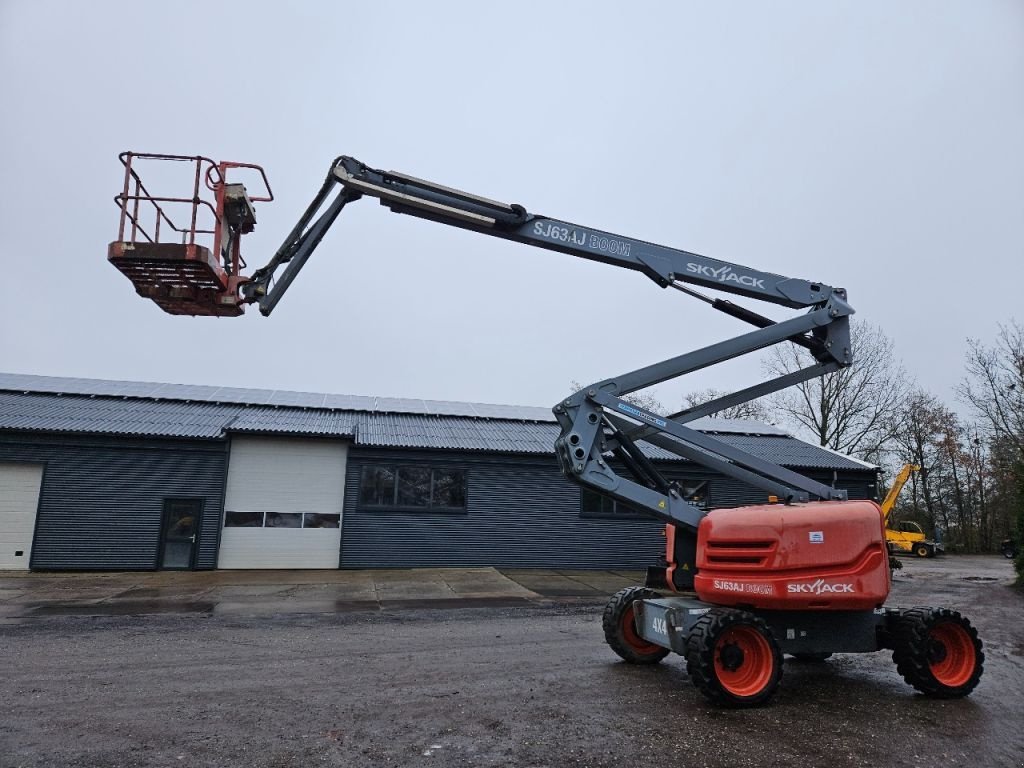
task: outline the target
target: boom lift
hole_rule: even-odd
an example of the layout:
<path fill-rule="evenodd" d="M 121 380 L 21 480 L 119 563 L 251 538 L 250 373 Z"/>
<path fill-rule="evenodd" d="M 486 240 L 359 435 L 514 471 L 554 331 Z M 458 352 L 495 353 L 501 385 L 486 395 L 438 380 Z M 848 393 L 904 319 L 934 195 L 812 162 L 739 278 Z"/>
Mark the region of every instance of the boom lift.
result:
<path fill-rule="evenodd" d="M 881 511 L 872 501 L 848 501 L 845 493 L 687 426 L 700 417 L 852 364 L 849 318 L 853 312 L 844 289 L 770 273 L 528 212 L 522 205 L 499 202 L 399 173 L 374 169 L 346 155 L 335 159 L 319 192 L 269 263 L 245 277 L 239 239 L 256 225 L 253 202 L 243 185 L 226 181 L 240 170 L 263 173 L 256 165 L 212 161 L 203 157 L 123 153 L 124 186 L 116 201 L 122 211 L 118 240 L 109 245 L 108 259 L 132 281 L 138 293 L 172 314 L 235 316 L 251 303 L 269 316 L 346 204 L 371 196 L 395 212 L 637 271 L 661 287 L 677 290 L 754 327 L 754 331 L 589 385 L 553 407 L 560 430 L 554 449 L 563 475 L 584 488 L 646 512 L 666 523 L 666 565 L 649 573 L 647 586 L 623 589 L 607 604 L 602 621 L 607 642 L 620 657 L 633 664 L 655 664 L 673 651 L 685 656 L 692 681 L 712 701 L 729 706 L 761 705 L 774 695 L 781 677 L 783 651 L 804 659 L 823 659 L 835 652 L 866 652 L 889 648 L 905 681 L 929 696 L 958 697 L 971 693 L 983 672 L 982 644 L 968 619 L 949 609 L 882 607 L 891 589 Z M 628 402 L 630 393 L 783 342 L 808 349 L 812 361 L 807 367 L 664 417 Z M 765 491 L 765 504 L 734 509 L 700 510 L 640 449 L 645 442 Z M 195 164 L 193 198 L 152 196 L 136 171 L 140 161 L 165 160 Z M 582 343 L 602 311 L 601 299 L 568 293 L 561 318 L 569 344 Z M 699 288 L 755 299 L 799 312 L 779 322 Z M 167 245 L 141 227 L 148 214 L 177 240 Z M 190 226 L 173 226 L 167 209 L 174 204 L 187 207 Z M 200 208 L 212 215 L 212 225 L 197 224 Z M 214 200 L 200 199 L 201 178 Z M 196 242 L 196 234 L 205 234 L 210 246 Z M 268 184 L 262 199 L 273 199 Z"/>
<path fill-rule="evenodd" d="M 894 524 L 891 519 L 891 514 L 898 496 L 913 473 L 921 470 L 920 466 L 908 463 L 901 468 L 881 505 L 881 510 L 885 524 L 885 534 L 888 547 L 892 552 L 912 553 L 922 558 L 931 557 L 944 551 L 943 543 L 935 539 L 929 539 L 919 524 L 912 521 L 902 521 Z"/>

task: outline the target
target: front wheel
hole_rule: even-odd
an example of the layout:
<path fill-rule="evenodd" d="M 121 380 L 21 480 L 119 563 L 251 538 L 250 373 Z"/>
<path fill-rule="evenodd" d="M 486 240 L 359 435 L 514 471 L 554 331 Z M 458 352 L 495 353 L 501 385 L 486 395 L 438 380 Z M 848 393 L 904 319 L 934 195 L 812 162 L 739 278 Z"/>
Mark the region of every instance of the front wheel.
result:
<path fill-rule="evenodd" d="M 658 592 L 642 587 L 628 587 L 615 594 L 605 607 L 602 623 L 606 641 L 613 651 L 626 661 L 633 664 L 654 664 L 659 662 L 669 654 L 669 650 L 644 639 L 636 630 L 634 604 L 638 600 L 659 598 Z"/>
<path fill-rule="evenodd" d="M 926 544 L 920 544 L 915 547 L 915 554 L 919 557 L 923 558 L 927 558 L 932 556 L 932 547 Z"/>
<path fill-rule="evenodd" d="M 695 685 L 705 697 L 717 704 L 730 707 L 750 707 L 765 704 L 774 696 L 782 676 L 782 655 L 765 622 L 749 612 L 717 606 L 704 614 L 693 627 L 687 641 L 687 668 Z"/>
<path fill-rule="evenodd" d="M 916 608 L 904 612 L 896 621 L 894 632 L 894 645 L 893 658 L 899 672 L 906 682 L 925 695 L 937 698 L 958 698 L 970 694 L 977 685 L 983 672 L 983 644 L 969 621 L 957 612 L 947 609 Z"/>

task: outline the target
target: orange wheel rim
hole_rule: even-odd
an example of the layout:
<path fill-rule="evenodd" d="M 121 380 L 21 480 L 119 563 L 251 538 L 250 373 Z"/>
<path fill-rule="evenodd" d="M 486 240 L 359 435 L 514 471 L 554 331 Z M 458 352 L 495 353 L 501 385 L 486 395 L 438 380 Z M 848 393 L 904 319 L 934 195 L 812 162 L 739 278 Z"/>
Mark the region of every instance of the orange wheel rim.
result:
<path fill-rule="evenodd" d="M 652 653 L 661 649 L 661 646 L 649 642 L 638 634 L 635 627 L 635 614 L 632 604 L 622 614 L 621 626 L 623 637 L 626 643 L 637 652 L 643 654 Z"/>
<path fill-rule="evenodd" d="M 958 624 L 950 622 L 944 622 L 932 627 L 929 632 L 929 665 L 933 676 L 940 683 L 948 687 L 958 687 L 967 683 L 973 674 L 976 666 L 976 653 L 972 639 L 966 629 Z"/>
<path fill-rule="evenodd" d="M 756 695 L 765 689 L 772 679 L 775 663 L 774 655 L 766 637 L 755 629 L 743 626 L 736 626 L 728 629 L 720 636 L 715 645 L 714 662 L 716 674 L 721 685 L 730 694 L 741 697 L 748 697 Z"/>

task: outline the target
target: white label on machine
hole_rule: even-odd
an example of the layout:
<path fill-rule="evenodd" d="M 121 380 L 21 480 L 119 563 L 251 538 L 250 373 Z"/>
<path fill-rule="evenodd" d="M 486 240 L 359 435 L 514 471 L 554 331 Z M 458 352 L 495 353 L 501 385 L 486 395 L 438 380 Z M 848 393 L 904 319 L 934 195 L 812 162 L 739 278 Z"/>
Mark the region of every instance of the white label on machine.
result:
<path fill-rule="evenodd" d="M 809 542 L 816 544 L 824 543 L 824 531 L 809 531 Z"/>

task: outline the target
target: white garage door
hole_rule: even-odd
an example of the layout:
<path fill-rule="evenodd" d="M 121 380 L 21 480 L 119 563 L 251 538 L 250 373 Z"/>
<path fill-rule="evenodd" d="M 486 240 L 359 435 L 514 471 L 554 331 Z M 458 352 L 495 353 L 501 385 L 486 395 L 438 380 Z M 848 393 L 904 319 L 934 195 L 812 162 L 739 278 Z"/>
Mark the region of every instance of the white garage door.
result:
<path fill-rule="evenodd" d="M 217 567 L 227 569 L 279 569 L 338 568 L 347 445 L 339 441 L 249 437 L 232 438 L 226 493 L 224 525 Z"/>
<path fill-rule="evenodd" d="M 41 465 L 0 463 L 0 569 L 28 570 L 43 469 Z"/>

